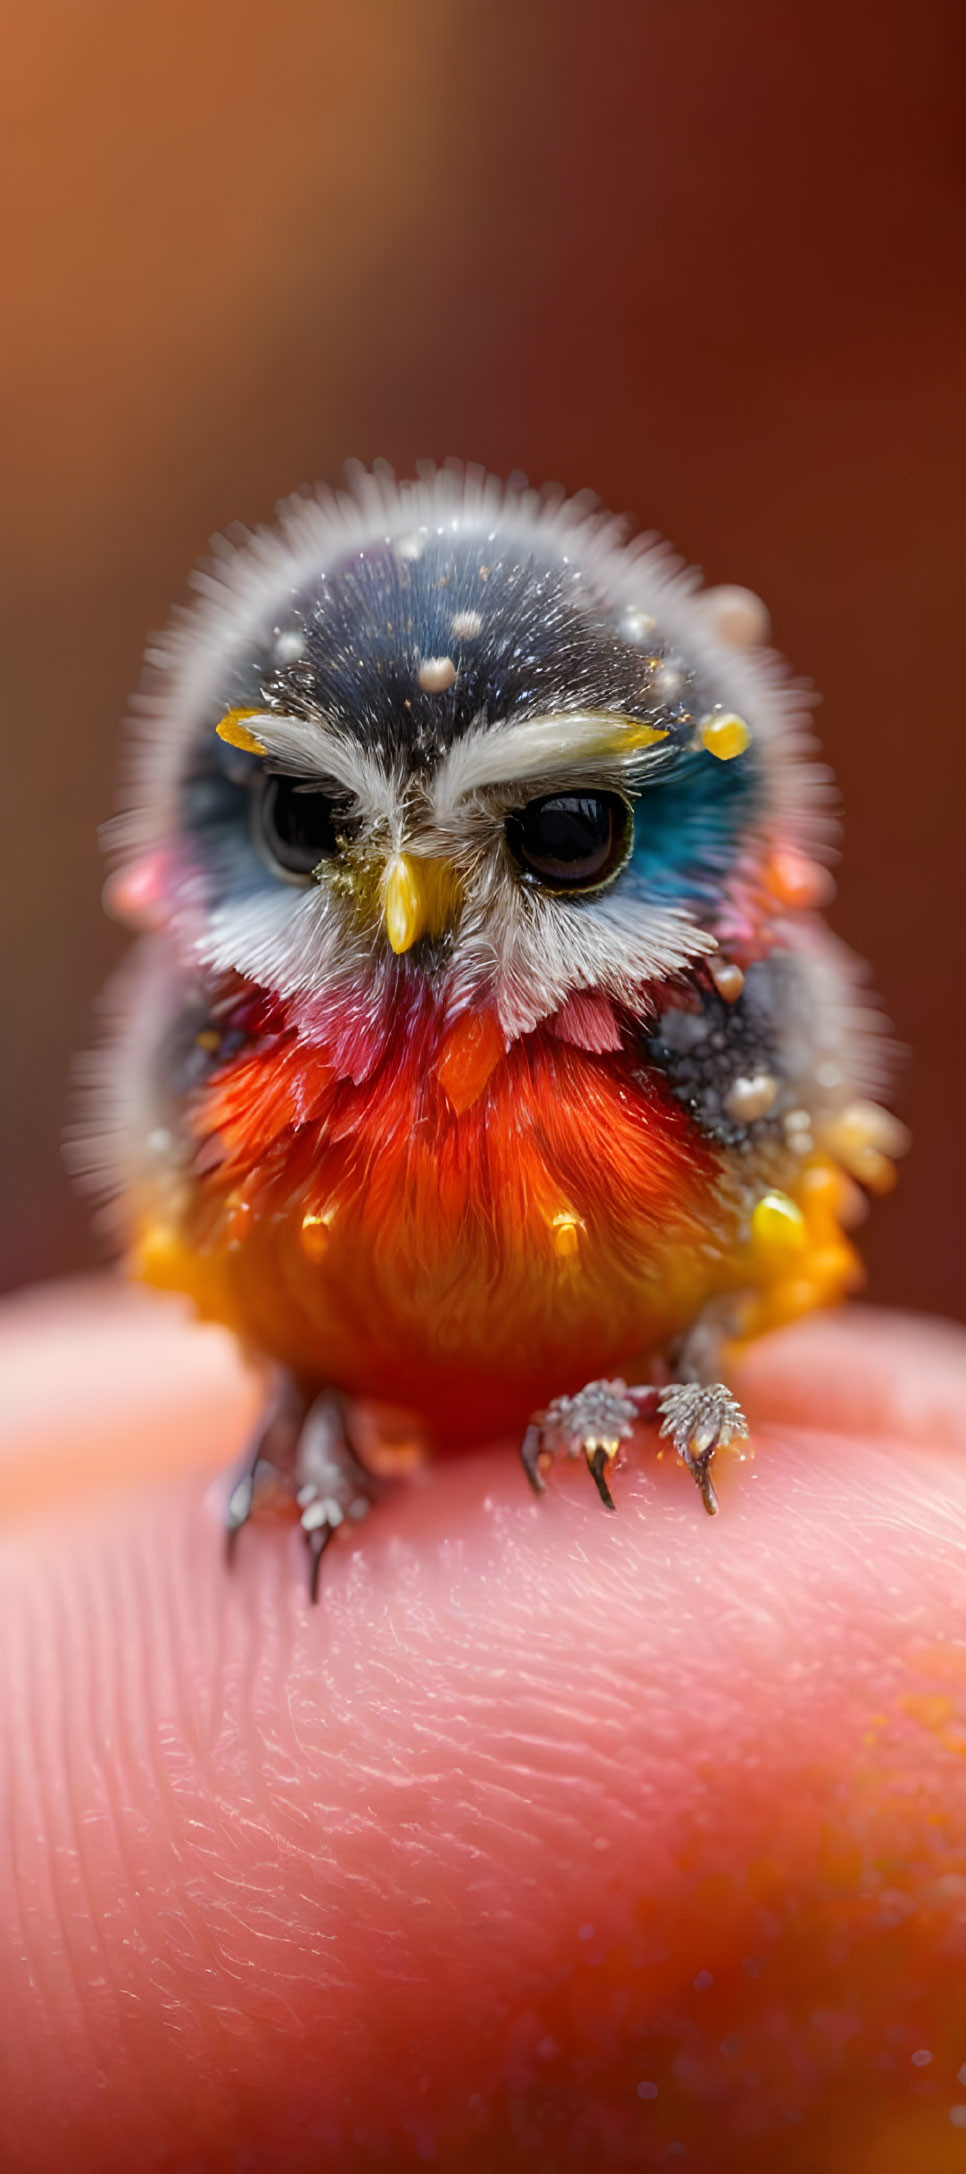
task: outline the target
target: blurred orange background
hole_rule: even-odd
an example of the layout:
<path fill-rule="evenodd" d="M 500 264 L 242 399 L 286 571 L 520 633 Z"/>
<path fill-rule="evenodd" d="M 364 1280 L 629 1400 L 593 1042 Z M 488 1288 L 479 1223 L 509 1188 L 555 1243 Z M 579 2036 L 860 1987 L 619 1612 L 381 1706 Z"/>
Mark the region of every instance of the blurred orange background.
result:
<path fill-rule="evenodd" d="M 212 529 L 269 515 L 274 500 L 304 480 L 338 479 L 344 457 L 460 457 L 596 490 L 606 502 L 667 533 L 711 578 L 751 584 L 769 600 L 777 644 L 824 692 L 818 727 L 843 789 L 847 829 L 834 926 L 866 957 L 909 1055 L 896 1094 L 916 1140 L 898 1195 L 875 1212 L 866 1243 L 874 1296 L 951 1313 L 966 1312 L 966 1266 L 955 1206 L 965 1200 L 963 1123 L 966 744 L 954 658 L 954 609 L 961 568 L 963 357 L 957 136 L 959 7 L 943 0 L 636 0 L 424 1 L 328 0 L 16 0 L 6 11 L 0 158 L 9 170 L 0 379 L 6 412 L 3 889 L 2 1280 L 10 1286 L 97 1260 L 86 1204 L 73 1196 L 59 1157 L 71 1053 L 90 1043 L 95 994 L 124 945 L 100 914 L 97 824 L 112 811 L 119 727 L 146 633 L 161 623 Z"/>

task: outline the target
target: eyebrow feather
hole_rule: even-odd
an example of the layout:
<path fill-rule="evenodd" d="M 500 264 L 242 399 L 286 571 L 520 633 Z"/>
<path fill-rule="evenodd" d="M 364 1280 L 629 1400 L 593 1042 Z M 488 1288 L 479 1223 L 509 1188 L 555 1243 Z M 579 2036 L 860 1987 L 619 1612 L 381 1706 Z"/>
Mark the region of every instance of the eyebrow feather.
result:
<path fill-rule="evenodd" d="M 643 750 L 668 739 L 668 727 L 656 727 L 611 711 L 562 711 L 543 716 L 476 727 L 446 753 L 437 777 L 434 800 L 438 812 L 450 812 L 457 802 L 476 790 L 497 785 L 565 774 L 589 764 L 620 770 L 630 766 Z"/>
<path fill-rule="evenodd" d="M 244 740 L 217 728 L 220 735 L 232 744 L 250 745 L 256 751 L 270 757 L 273 767 L 283 774 L 298 778 L 310 788 L 317 782 L 321 786 L 335 781 L 375 815 L 394 807 L 397 796 L 393 780 L 366 749 L 321 720 L 266 710 L 253 710 L 244 712 Z"/>

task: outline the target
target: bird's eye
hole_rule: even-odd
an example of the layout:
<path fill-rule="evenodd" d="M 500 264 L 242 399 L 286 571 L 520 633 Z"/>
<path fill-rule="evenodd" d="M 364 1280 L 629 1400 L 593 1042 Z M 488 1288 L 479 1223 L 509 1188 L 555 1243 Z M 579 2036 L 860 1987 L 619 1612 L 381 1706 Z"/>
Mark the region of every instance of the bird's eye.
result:
<path fill-rule="evenodd" d="M 532 801 L 507 819 L 507 835 L 510 848 L 526 874 L 554 891 L 584 891 L 599 888 L 626 860 L 632 838 L 632 811 L 617 793 L 555 795 Z"/>
<path fill-rule="evenodd" d="M 264 779 L 256 799 L 254 815 L 256 839 L 266 857 L 287 876 L 295 880 L 307 881 L 320 862 L 337 851 L 336 812 L 332 799 L 324 791 L 308 788 L 297 779 L 283 776 L 269 776 Z"/>

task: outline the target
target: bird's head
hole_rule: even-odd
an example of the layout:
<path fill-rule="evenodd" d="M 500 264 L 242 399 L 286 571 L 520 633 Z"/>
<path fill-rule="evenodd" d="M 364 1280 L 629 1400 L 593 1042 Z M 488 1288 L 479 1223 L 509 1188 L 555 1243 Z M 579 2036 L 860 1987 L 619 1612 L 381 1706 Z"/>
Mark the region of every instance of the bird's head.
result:
<path fill-rule="evenodd" d="M 138 709 L 144 747 L 129 838 L 163 856 L 172 926 L 185 954 L 207 974 L 237 974 L 292 1006 L 306 1034 L 341 1010 L 375 1019 L 402 994 L 429 993 L 447 1017 L 487 1009 L 508 1043 L 586 993 L 626 1008 L 714 951 L 723 898 L 774 837 L 821 822 L 816 776 L 801 760 L 800 704 L 760 656 L 737 650 L 716 633 L 697 582 L 654 542 L 627 546 L 621 526 L 589 505 L 448 469 L 401 486 L 385 473 L 357 476 L 349 495 L 300 498 L 283 508 L 278 529 L 233 535 L 197 579 L 199 601 L 154 651 Z"/>

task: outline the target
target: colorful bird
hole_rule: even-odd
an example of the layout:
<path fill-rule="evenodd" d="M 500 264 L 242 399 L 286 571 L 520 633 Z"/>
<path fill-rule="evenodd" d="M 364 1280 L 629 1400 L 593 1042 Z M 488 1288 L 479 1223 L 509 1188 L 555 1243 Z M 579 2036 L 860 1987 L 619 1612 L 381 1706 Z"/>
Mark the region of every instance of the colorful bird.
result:
<path fill-rule="evenodd" d="M 517 1430 L 534 1487 L 555 1453 L 583 1455 L 609 1508 L 611 1468 L 640 1421 L 654 1418 L 714 1509 L 713 1457 L 748 1432 L 738 1403 L 718 1379 L 721 1349 L 837 1299 L 859 1279 L 848 1228 L 867 1188 L 887 1187 L 904 1131 L 878 1103 L 884 1040 L 856 968 L 818 917 L 829 892 L 830 779 L 812 758 L 803 696 L 767 651 L 763 609 L 747 592 L 707 590 L 653 539 L 633 541 L 592 503 L 448 467 L 401 485 L 384 469 L 285 504 L 275 530 L 233 531 L 195 581 L 197 599 L 150 652 L 137 712 L 130 813 L 112 828 L 111 909 L 144 930 L 121 995 L 122 1025 L 99 1062 L 100 1099 L 84 1130 L 87 1165 L 112 1188 L 133 1273 L 179 1291 L 275 1366 L 277 1387 L 228 1507 L 234 1536 L 271 1473 L 294 1495 L 316 1583 L 322 1551 L 342 1521 L 363 1515 L 373 1490 L 350 1444 L 354 1398 L 401 1408 L 440 1447 Z"/>

